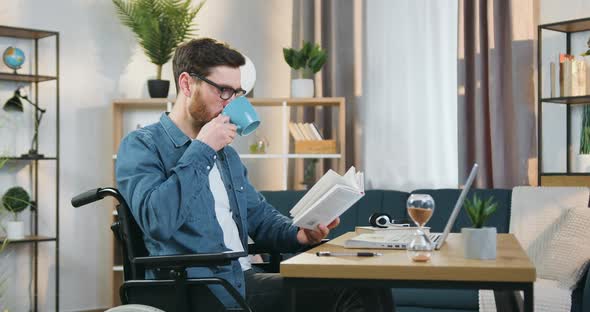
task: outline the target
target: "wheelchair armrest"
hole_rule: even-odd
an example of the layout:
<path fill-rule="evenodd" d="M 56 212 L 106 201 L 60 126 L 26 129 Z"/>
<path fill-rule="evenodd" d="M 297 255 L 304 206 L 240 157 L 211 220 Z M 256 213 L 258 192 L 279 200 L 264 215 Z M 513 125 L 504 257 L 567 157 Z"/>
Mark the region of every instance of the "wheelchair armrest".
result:
<path fill-rule="evenodd" d="M 255 243 L 249 243 L 248 246 L 248 254 L 279 254 L 281 253 L 277 252 L 266 249 Z"/>
<path fill-rule="evenodd" d="M 137 257 L 132 259 L 132 263 L 144 265 L 147 268 L 162 268 L 197 267 L 223 265 L 229 265 L 231 261 L 247 255 L 245 251 L 239 252 L 229 251 L 229 252 L 197 254 L 177 255 L 152 256 L 142 257 Z"/>

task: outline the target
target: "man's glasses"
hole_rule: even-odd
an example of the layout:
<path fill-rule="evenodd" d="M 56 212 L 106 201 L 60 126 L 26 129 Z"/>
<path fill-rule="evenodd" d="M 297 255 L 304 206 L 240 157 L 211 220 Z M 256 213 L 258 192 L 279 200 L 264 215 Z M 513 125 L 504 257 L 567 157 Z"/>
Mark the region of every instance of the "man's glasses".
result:
<path fill-rule="evenodd" d="M 228 100 L 229 99 L 235 94 L 236 98 L 242 96 L 246 94 L 246 90 L 240 89 L 242 88 L 235 89 L 225 86 L 221 86 L 214 82 L 195 73 L 189 73 L 190 76 L 195 77 L 205 82 L 214 87 L 220 91 L 220 98 L 224 100 Z"/>

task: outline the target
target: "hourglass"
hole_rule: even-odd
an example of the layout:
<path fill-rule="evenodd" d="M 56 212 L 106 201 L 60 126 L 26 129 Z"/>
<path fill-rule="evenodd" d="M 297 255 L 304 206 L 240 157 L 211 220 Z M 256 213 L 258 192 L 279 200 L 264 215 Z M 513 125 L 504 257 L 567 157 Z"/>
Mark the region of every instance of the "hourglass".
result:
<path fill-rule="evenodd" d="M 434 211 L 435 203 L 432 197 L 427 194 L 411 194 L 407 201 L 407 212 L 410 217 L 418 227 L 411 242 L 408 244 L 407 249 L 408 256 L 414 261 L 419 262 L 425 262 L 430 260 L 434 246 L 427 234 L 424 231 L 424 226 L 430 219 Z"/>

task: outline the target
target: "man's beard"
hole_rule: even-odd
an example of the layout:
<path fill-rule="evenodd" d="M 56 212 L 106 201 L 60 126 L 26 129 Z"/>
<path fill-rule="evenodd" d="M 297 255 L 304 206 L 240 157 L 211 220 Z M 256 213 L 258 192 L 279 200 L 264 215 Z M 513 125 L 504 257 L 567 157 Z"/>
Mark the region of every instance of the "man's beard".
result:
<path fill-rule="evenodd" d="M 189 113 L 193 120 L 194 126 L 199 129 L 203 127 L 207 123 L 215 117 L 207 110 L 206 105 L 198 102 L 196 100 L 190 104 L 189 109 Z"/>

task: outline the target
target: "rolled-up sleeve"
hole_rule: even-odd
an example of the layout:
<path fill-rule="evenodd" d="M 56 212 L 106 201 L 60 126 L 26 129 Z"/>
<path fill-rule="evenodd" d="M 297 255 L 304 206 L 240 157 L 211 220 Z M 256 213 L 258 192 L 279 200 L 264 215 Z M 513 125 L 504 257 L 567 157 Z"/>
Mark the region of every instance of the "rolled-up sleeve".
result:
<path fill-rule="evenodd" d="M 154 141 L 150 133 L 141 129 L 131 133 L 121 142 L 116 162 L 116 174 L 117 186 L 127 202 L 135 219 L 145 235 L 156 240 L 167 240 L 184 224 L 201 192 L 207 189 L 208 174 L 213 165 L 215 152 L 212 148 L 200 141 L 192 141 L 189 146 L 173 168 L 167 173 L 164 164 Z"/>

